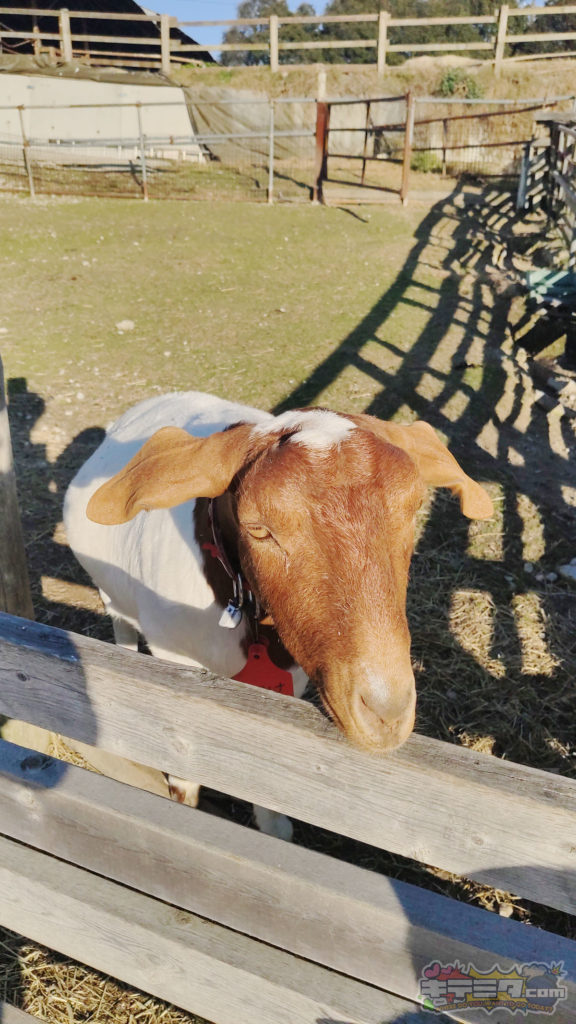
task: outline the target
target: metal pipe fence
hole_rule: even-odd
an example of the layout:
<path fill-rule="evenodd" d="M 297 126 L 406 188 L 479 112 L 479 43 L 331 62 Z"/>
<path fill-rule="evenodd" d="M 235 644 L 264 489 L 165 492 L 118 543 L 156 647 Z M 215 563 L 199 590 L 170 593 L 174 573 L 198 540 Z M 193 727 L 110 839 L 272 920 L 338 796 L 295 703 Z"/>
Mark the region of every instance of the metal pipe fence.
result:
<path fill-rule="evenodd" d="M 534 119 L 538 112 L 572 111 L 575 98 L 563 96 L 548 100 L 458 100 L 396 96 L 361 100 L 346 98 L 321 103 L 309 98 L 200 98 L 190 90 L 186 94 L 188 134 L 165 135 L 145 121 L 147 107 L 174 107 L 178 103 L 128 103 L 0 106 L 0 190 L 40 195 L 65 194 L 192 200 L 221 198 L 267 202 L 305 202 L 328 194 L 321 184 L 332 181 L 366 191 L 355 198 L 359 201 L 378 201 L 390 193 L 399 193 L 405 201 L 412 185 L 433 189 L 463 175 L 517 180 L 520 171 L 525 144 L 537 144 L 544 129 Z M 125 112 L 120 120 L 110 116 L 108 132 L 100 121 L 97 131 L 89 114 L 108 110 Z M 72 117 L 73 111 L 82 111 L 83 138 Z M 54 112 L 71 112 L 68 130 Z"/>

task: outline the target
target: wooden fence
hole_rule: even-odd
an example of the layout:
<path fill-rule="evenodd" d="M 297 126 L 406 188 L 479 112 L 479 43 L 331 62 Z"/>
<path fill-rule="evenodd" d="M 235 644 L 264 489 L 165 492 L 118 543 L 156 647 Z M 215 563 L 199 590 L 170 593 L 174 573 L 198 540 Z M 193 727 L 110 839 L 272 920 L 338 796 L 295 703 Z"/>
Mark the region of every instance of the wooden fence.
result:
<path fill-rule="evenodd" d="M 555 224 L 566 245 L 568 257 L 568 265 L 571 270 L 576 269 L 576 119 L 572 114 L 543 112 L 537 119 L 540 124 L 545 124 L 549 131 L 549 139 L 544 137 L 528 142 L 525 148 L 517 194 L 517 206 L 519 210 L 541 206 L 545 208 L 551 221 Z"/>
<path fill-rule="evenodd" d="M 549 190 L 549 210 L 562 232 L 568 248 L 569 266 L 574 272 L 576 268 L 576 119 L 550 118 L 551 140 L 551 160 Z"/>
<path fill-rule="evenodd" d="M 499 73 L 505 62 L 557 56 L 575 56 L 576 49 L 562 54 L 554 50 L 546 53 L 506 56 L 506 45 L 531 42 L 552 43 L 576 40 L 576 32 L 511 32 L 515 20 L 519 17 L 540 20 L 555 14 L 576 14 L 576 4 L 515 9 L 504 4 L 491 15 L 420 18 L 393 18 L 386 12 L 346 15 L 294 16 L 208 21 L 181 21 L 167 14 L 150 14 L 134 15 L 72 11 L 65 8 L 52 11 L 40 8 L 0 7 L 0 15 L 22 15 L 30 17 L 30 29 L 0 29 L 0 48 L 3 41 L 9 46 L 28 42 L 37 54 L 47 51 L 64 60 L 81 59 L 95 65 L 101 64 L 160 68 L 168 75 L 172 65 L 185 63 L 208 51 L 264 52 L 273 72 L 279 69 L 281 52 L 312 50 L 320 52 L 332 49 L 374 49 L 378 72 L 383 76 L 389 53 L 417 54 L 421 53 L 483 51 Z M 493 26 L 493 38 L 485 41 L 456 42 L 444 41 L 413 43 L 406 41 L 390 43 L 389 30 L 426 26 L 452 26 L 456 24 Z M 290 41 L 282 39 L 280 27 L 290 25 L 329 25 L 374 24 L 374 35 L 368 38 Z M 238 28 L 254 27 L 267 28 L 269 33 L 264 41 L 210 44 L 186 43 L 174 30 L 200 29 L 205 27 Z M 150 37 L 98 34 L 98 20 L 148 23 L 157 31 Z M 87 19 L 96 25 L 94 33 L 78 30 L 76 23 Z M 39 30 L 37 18 L 52 21 L 52 31 Z M 102 43 L 107 49 L 97 49 Z"/>
<path fill-rule="evenodd" d="M 576 1012 L 576 946 L 574 942 L 313 851 L 291 845 L 53 759 L 30 757 L 30 751 L 0 740 L 0 924 L 218 1024 L 426 1023 L 420 997 L 427 967 L 457 963 L 485 974 L 529 964 L 563 964 L 554 1024 L 573 1024 Z M 0 713 L 285 813 L 328 830 L 514 892 L 531 900 L 572 913 L 576 898 L 576 782 L 418 735 L 389 757 L 374 758 L 351 747 L 317 709 L 304 702 L 141 655 L 4 613 L 0 615 Z M 486 1009 L 472 1003 L 467 1010 L 452 1006 L 434 1020 L 485 1023 Z M 0 1003 L 1 1020 L 22 1019 Z"/>

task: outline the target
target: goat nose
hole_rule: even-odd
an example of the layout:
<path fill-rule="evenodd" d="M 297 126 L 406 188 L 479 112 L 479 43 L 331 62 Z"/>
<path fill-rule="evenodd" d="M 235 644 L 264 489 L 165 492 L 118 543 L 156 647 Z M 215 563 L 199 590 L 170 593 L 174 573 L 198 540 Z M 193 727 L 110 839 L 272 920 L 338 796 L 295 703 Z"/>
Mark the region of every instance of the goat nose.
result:
<path fill-rule="evenodd" d="M 414 678 L 412 674 L 410 678 L 394 685 L 384 680 L 375 680 L 365 681 L 360 687 L 355 697 L 354 717 L 364 742 L 371 747 L 383 750 L 391 750 L 401 745 L 408 737 L 413 730 L 416 704 L 416 695 Z"/>

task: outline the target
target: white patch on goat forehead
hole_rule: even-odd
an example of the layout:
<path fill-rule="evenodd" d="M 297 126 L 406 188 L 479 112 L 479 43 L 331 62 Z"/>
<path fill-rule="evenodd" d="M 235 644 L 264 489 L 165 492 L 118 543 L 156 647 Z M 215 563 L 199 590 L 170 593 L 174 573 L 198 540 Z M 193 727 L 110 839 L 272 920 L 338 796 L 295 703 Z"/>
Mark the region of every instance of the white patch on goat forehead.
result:
<path fill-rule="evenodd" d="M 289 439 L 289 443 L 299 444 L 313 449 L 324 450 L 331 448 L 341 443 L 355 429 L 355 425 L 348 419 L 336 413 L 327 410 L 315 409 L 303 411 L 299 410 L 289 411 L 277 416 L 271 421 L 264 422 L 256 426 L 253 431 L 254 435 L 279 434 L 289 431 L 295 431 L 294 435 Z"/>

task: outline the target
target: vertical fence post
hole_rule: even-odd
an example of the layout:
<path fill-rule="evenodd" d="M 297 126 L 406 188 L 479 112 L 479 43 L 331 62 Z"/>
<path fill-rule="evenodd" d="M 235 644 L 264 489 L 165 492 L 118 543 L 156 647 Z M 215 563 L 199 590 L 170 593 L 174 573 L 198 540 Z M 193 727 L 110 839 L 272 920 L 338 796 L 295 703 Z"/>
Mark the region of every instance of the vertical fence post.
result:
<path fill-rule="evenodd" d="M 388 39 L 388 30 L 390 18 L 389 12 L 380 9 L 378 20 L 377 58 L 377 73 L 379 77 L 383 77 L 385 73 L 387 51 Z"/>
<path fill-rule="evenodd" d="M 414 126 L 415 108 L 415 99 L 412 92 L 406 93 L 406 119 L 405 134 L 401 186 L 400 195 L 403 206 L 407 203 L 409 185 Z"/>
<path fill-rule="evenodd" d="M 141 109 L 142 105 L 139 101 L 136 105 L 138 121 L 139 139 L 140 154 L 142 174 L 142 185 L 143 199 L 148 202 L 149 196 L 148 192 L 147 171 L 145 148 L 145 138 L 143 132 L 142 118 Z"/>
<path fill-rule="evenodd" d="M 278 26 L 278 15 L 272 14 L 269 18 L 269 39 L 270 65 L 271 71 L 276 72 L 279 68 Z"/>
<path fill-rule="evenodd" d="M 166 76 L 170 76 L 171 71 L 170 48 L 171 42 L 170 38 L 171 18 L 170 14 L 161 14 L 160 19 L 161 45 L 161 65 L 162 71 Z"/>
<path fill-rule="evenodd" d="M 550 145 L 548 151 L 548 162 L 547 175 L 548 181 L 547 194 L 547 207 L 548 227 L 554 218 L 556 211 L 556 198 L 557 186 L 553 171 L 558 170 L 558 157 L 561 138 L 558 122 L 551 121 L 549 126 L 550 132 Z"/>
<path fill-rule="evenodd" d="M 524 148 L 521 167 L 516 200 L 516 211 L 522 211 L 526 208 L 529 187 L 530 171 L 533 155 L 533 147 L 531 142 L 527 142 Z"/>
<path fill-rule="evenodd" d="M 35 18 L 33 26 L 33 51 L 35 56 L 39 56 L 41 52 L 41 40 L 39 28 Z"/>
<path fill-rule="evenodd" d="M 268 203 L 273 204 L 274 175 L 274 143 L 275 121 L 275 109 L 274 100 L 271 98 L 269 108 L 269 163 L 268 186 Z"/>
<path fill-rule="evenodd" d="M 30 196 L 33 200 L 35 197 L 35 190 L 29 151 L 29 142 L 26 135 L 25 129 L 23 112 L 24 112 L 24 105 L 20 105 L 18 108 L 21 131 L 22 139 L 23 159 L 28 179 Z"/>
<path fill-rule="evenodd" d="M 448 119 L 443 119 L 442 124 L 442 175 L 446 177 L 447 169 L 447 151 L 448 129 Z"/>
<path fill-rule="evenodd" d="M 0 610 L 25 618 L 33 619 L 34 615 L 18 502 L 7 408 L 2 362 L 0 357 Z"/>
<path fill-rule="evenodd" d="M 73 58 L 73 52 L 70 21 L 70 13 L 68 9 L 62 8 L 59 14 L 59 24 L 60 46 L 61 55 L 64 61 L 71 62 Z"/>
<path fill-rule="evenodd" d="M 326 97 L 326 87 L 327 79 L 326 70 L 324 66 L 320 66 L 318 70 L 317 85 L 317 101 L 325 101 Z"/>
<path fill-rule="evenodd" d="M 365 182 L 365 173 L 369 147 L 370 130 L 370 122 L 371 102 L 369 99 L 366 103 L 366 115 L 364 137 L 363 157 L 362 161 L 361 184 L 363 186 Z"/>
<path fill-rule="evenodd" d="M 500 74 L 504 57 L 507 31 L 508 15 L 509 9 L 508 5 L 503 4 L 500 9 L 496 42 L 494 64 L 495 74 L 498 78 Z"/>
<path fill-rule="evenodd" d="M 314 184 L 312 192 L 312 200 L 320 203 L 323 199 L 323 182 L 326 178 L 327 174 L 328 148 L 330 109 L 329 104 L 323 101 L 317 101 L 316 136 L 316 150 L 315 173 Z"/>

